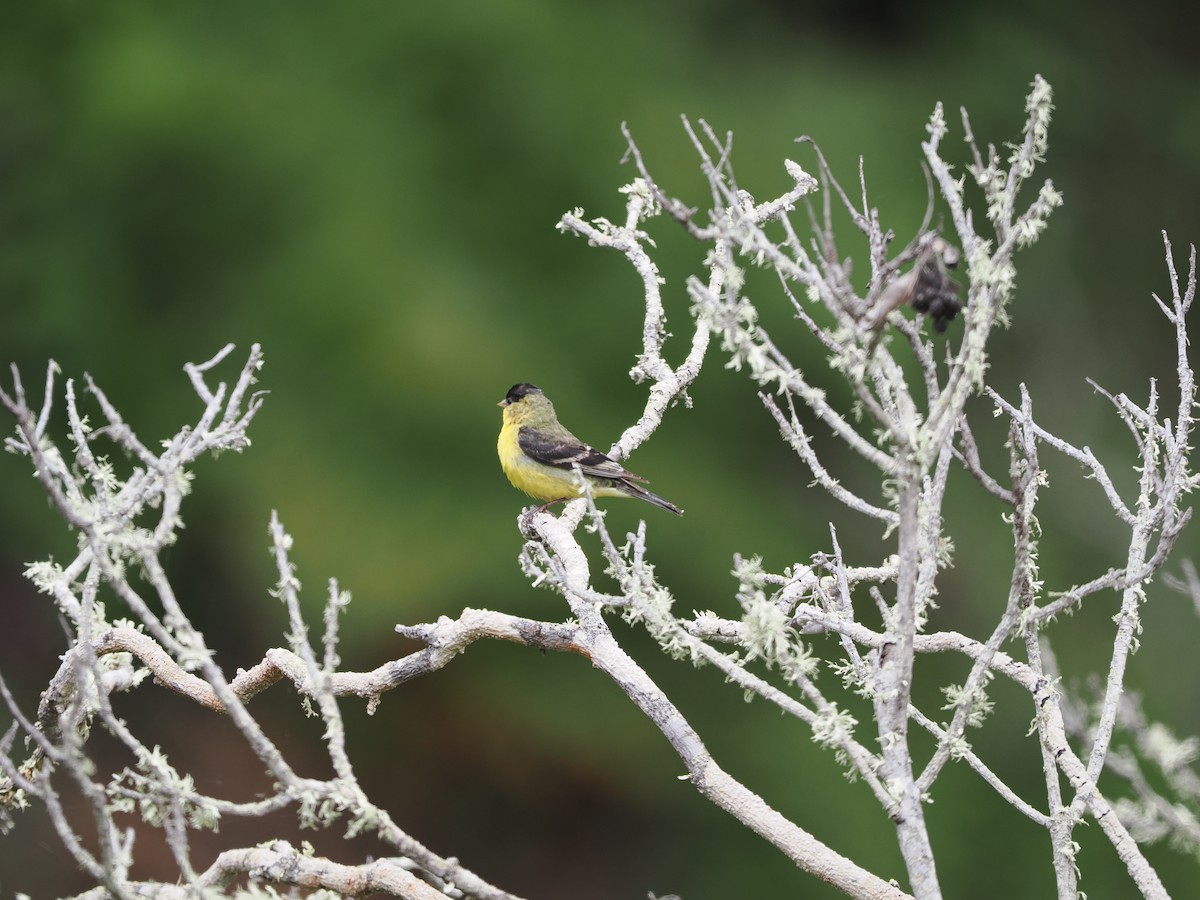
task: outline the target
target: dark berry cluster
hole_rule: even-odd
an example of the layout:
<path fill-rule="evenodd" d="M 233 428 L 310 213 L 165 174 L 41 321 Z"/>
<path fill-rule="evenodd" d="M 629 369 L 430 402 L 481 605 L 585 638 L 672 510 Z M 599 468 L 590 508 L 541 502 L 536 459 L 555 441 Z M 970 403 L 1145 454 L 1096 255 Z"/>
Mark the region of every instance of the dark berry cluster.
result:
<path fill-rule="evenodd" d="M 915 311 L 928 315 L 932 319 L 934 330 L 940 333 L 945 331 L 949 322 L 955 318 L 964 305 L 957 295 L 958 285 L 950 279 L 939 259 L 931 254 L 919 269 L 909 303 Z"/>

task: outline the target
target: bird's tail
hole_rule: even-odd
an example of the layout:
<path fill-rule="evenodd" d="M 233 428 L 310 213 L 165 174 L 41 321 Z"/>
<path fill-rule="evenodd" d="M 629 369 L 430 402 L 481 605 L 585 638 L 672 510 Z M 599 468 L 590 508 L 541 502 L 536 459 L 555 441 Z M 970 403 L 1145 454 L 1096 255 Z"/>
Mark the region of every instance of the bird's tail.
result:
<path fill-rule="evenodd" d="M 666 500 L 635 483 L 623 479 L 619 484 L 621 490 L 629 496 L 640 499 L 667 510 L 677 515 L 683 516 L 683 510 Z"/>

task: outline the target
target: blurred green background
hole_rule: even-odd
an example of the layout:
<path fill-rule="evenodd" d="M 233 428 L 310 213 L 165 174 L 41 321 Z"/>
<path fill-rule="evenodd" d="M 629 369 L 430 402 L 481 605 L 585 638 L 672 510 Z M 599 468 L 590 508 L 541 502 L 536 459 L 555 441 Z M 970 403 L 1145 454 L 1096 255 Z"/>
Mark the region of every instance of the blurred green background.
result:
<path fill-rule="evenodd" d="M 495 462 L 496 402 L 518 380 L 544 386 L 576 433 L 604 447 L 639 414 L 644 394 L 625 376 L 640 349 L 640 285 L 625 261 L 554 230 L 564 210 L 620 218 L 625 120 L 662 186 L 699 206 L 708 201 L 680 114 L 732 131 L 739 182 L 761 198 L 788 187 L 783 158 L 816 168 L 794 137 L 811 134 L 849 187 L 863 154 L 872 201 L 904 240 L 920 220 L 926 197 L 918 144 L 935 101 L 945 102 L 957 152 L 958 106 L 968 106 L 977 138 L 998 144 L 1018 138 L 1027 84 L 1040 72 L 1057 90 L 1047 175 L 1067 197 L 1042 242 L 1022 255 L 1013 326 L 994 341 L 993 383 L 1010 398 L 1027 381 L 1045 422 L 1103 454 L 1129 490 L 1132 442 L 1082 377 L 1143 398 L 1149 376 L 1170 376 L 1171 335 L 1148 294 L 1169 292 L 1159 231 L 1171 232 L 1181 267 L 1200 230 L 1200 81 L 1192 36 L 1164 6 L 885 4 L 691 2 L 576 4 L 513 0 L 500 3 L 9 4 L 0 15 L 0 353 L 39 389 L 48 357 L 73 378 L 89 371 L 149 445 L 200 413 L 181 367 L 237 343 L 222 377 L 231 378 L 252 341 L 266 349 L 260 385 L 271 392 L 245 453 L 200 463 L 180 542 L 167 558 L 179 594 L 232 673 L 282 641 L 266 527 L 274 508 L 290 531 L 314 624 L 331 576 L 354 594 L 341 649 L 346 669 L 369 669 L 411 650 L 391 629 L 480 605 L 551 620 L 566 615 L 560 598 L 531 588 L 516 566 L 520 497 Z M 371 792 L 413 836 L 499 885 L 530 898 L 837 896 L 691 792 L 669 747 L 613 686 L 578 659 L 479 644 L 445 671 L 388 695 L 374 718 L 346 702 L 353 755 Z M 714 352 L 693 391 L 694 409 L 676 409 L 630 464 L 688 512 L 681 521 L 641 505 L 612 503 L 608 523 L 619 533 L 647 517 L 651 552 L 680 606 L 736 615 L 731 555 L 760 553 L 773 572 L 829 548 L 831 521 L 851 563 L 877 560 L 881 536 L 810 487 L 744 379 Z M 892 828 L 862 785 L 849 784 L 802 728 L 702 672 L 660 659 L 650 642 L 616 622 L 616 630 L 691 718 L 721 764 L 818 837 L 885 877 L 905 879 Z M 947 897 L 1051 896 L 1054 882 L 1044 837 L 959 767 L 943 774 L 928 813 Z M 63 641 L 53 610 L 20 576 L 24 563 L 74 546 L 18 458 L 0 457 L 0 667 L 29 710 L 55 666 Z M 937 625 L 984 636 L 1005 602 L 1009 578 L 1002 511 L 964 477 L 947 501 L 957 565 L 943 577 Z M 146 684 L 117 706 L 206 788 L 242 800 L 266 786 L 229 726 Z M 1084 581 L 1123 561 L 1122 538 L 1094 485 L 1047 453 L 1042 570 L 1049 590 Z M 1146 709 L 1184 735 L 1200 732 L 1195 617 L 1184 601 L 1156 587 L 1130 684 L 1147 686 Z M 0 895 L 59 896 L 85 887 L 39 811 L 0 841 Z M 1043 790 L 1026 697 L 997 684 L 998 713 L 976 740 L 989 763 L 1038 806 Z M 1069 679 L 1103 667 L 1116 599 L 1105 595 L 1050 632 Z M 198 866 L 221 847 L 292 833 L 346 863 L 386 850 L 370 840 L 294 834 L 287 814 L 266 823 L 222 822 L 222 834 L 194 842 Z M 327 772 L 316 727 L 282 685 L 253 702 L 302 772 Z M 665 221 L 655 230 L 675 334 L 665 353 L 680 362 L 689 333 L 683 284 L 704 254 Z M 775 339 L 838 398 L 844 395 L 766 277 L 749 286 Z M 1082 828 L 1082 887 L 1092 899 L 1130 897 L 1131 885 L 1097 828 Z M 964 677 L 958 661 L 920 661 L 921 703 L 934 713 L 940 683 Z M 1194 862 L 1156 846 L 1148 851 L 1170 888 L 1182 893 L 1196 878 Z M 974 416 L 994 472 L 1004 472 L 1003 430 L 977 402 Z M 137 876 L 166 877 L 172 867 L 151 834 L 139 838 Z M 835 476 L 869 491 L 872 477 L 820 435 Z"/>

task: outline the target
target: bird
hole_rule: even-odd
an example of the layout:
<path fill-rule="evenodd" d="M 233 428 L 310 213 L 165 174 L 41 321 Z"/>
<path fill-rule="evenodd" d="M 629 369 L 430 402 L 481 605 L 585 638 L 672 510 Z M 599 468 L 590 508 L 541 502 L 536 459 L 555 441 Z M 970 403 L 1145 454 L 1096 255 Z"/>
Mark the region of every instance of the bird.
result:
<path fill-rule="evenodd" d="M 520 383 L 513 386 L 497 405 L 502 408 L 502 425 L 497 446 L 501 467 L 513 486 L 534 498 L 545 502 L 543 507 L 584 496 L 575 468 L 582 474 L 593 497 L 631 497 L 640 499 L 679 515 L 684 513 L 678 507 L 641 486 L 647 480 L 628 471 L 605 454 L 578 439 L 559 422 L 552 403 L 540 388 L 528 383 Z"/>

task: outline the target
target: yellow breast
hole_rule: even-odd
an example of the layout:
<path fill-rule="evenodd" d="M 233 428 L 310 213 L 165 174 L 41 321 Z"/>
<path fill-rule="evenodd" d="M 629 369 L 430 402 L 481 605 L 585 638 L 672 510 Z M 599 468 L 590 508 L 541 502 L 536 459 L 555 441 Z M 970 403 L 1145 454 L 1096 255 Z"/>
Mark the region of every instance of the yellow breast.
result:
<path fill-rule="evenodd" d="M 534 498 L 543 501 L 550 501 L 581 496 L 580 490 L 572 472 L 547 466 L 531 459 L 523 453 L 518 443 L 520 426 L 506 420 L 500 432 L 497 448 L 502 469 L 513 486 Z"/>

